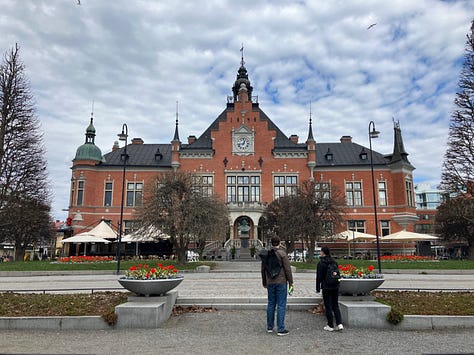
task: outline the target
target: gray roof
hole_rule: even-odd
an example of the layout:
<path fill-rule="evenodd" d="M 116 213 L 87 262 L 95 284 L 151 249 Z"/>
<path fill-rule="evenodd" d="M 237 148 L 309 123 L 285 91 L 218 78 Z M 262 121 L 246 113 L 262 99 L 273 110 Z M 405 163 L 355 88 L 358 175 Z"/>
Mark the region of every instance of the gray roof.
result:
<path fill-rule="evenodd" d="M 129 144 L 127 147 L 127 157 L 128 155 L 127 165 L 138 167 L 161 167 L 166 168 L 171 167 L 171 144 Z M 108 153 L 104 155 L 105 162 L 98 165 L 100 166 L 122 166 L 123 164 L 122 156 L 124 153 L 124 147 Z M 159 154 L 162 154 L 161 159 Z"/>

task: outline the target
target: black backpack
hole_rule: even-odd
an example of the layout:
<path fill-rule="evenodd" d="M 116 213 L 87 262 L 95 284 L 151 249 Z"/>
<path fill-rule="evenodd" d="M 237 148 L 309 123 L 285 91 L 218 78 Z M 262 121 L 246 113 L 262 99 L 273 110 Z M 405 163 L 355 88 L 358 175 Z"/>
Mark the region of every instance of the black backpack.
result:
<path fill-rule="evenodd" d="M 282 267 L 275 250 L 273 248 L 269 250 L 259 254 L 266 272 L 270 278 L 274 279 L 278 276 L 280 272 Z"/>
<path fill-rule="evenodd" d="M 340 278 L 341 278 L 339 269 L 337 263 L 333 261 L 333 262 L 329 263 L 327 267 L 326 275 L 325 280 L 325 284 L 330 288 L 335 288 L 339 286 Z"/>

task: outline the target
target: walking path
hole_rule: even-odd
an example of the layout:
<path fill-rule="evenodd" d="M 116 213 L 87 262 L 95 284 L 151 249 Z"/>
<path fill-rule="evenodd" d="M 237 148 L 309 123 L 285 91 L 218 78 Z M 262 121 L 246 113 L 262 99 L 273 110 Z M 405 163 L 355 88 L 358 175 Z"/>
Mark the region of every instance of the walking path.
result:
<path fill-rule="evenodd" d="M 472 353 L 474 349 L 474 340 L 471 329 L 416 331 L 366 329 L 348 328 L 341 332 L 328 333 L 322 330 L 325 320 L 323 316 L 304 311 L 288 311 L 286 321 L 290 334 L 284 338 L 265 332 L 266 311 L 262 310 L 241 310 L 201 313 L 188 313 L 178 316 L 173 316 L 159 329 L 103 330 L 80 331 L 76 330 L 48 331 L 27 330 L 0 331 L 0 354 L 139 354 L 143 355 L 169 353 L 178 354 L 277 354 L 286 353 L 309 354 L 383 354 Z M 236 296 L 265 297 L 266 293 L 261 285 L 259 263 L 220 262 L 217 269 L 210 273 L 186 273 L 184 281 L 177 287 L 181 297 L 231 297 Z M 87 293 L 92 288 L 118 288 L 117 276 L 111 272 L 104 274 L 86 274 L 39 276 L 0 276 L 0 291 L 8 290 L 67 289 L 88 288 Z M 474 288 L 474 274 L 433 274 L 428 270 L 423 274 L 385 274 L 385 287 L 441 288 L 445 289 Z M 296 272 L 295 277 L 295 297 L 314 297 L 315 272 Z"/>

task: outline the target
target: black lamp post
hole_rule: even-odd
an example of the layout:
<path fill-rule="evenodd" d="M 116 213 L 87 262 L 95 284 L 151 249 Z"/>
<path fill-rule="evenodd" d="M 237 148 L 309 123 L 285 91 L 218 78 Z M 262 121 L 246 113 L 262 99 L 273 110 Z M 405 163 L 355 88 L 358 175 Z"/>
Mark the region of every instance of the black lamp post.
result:
<path fill-rule="evenodd" d="M 125 176 L 126 170 L 127 154 L 128 132 L 128 128 L 125 122 L 122 127 L 122 132 L 118 134 L 119 140 L 125 141 L 125 144 L 123 158 L 123 166 L 122 183 L 121 206 L 120 212 L 119 233 L 117 247 L 117 276 L 120 272 L 121 252 L 121 244 L 123 225 L 123 212 L 124 206 L 125 184 Z"/>
<path fill-rule="evenodd" d="M 380 252 L 379 233 L 377 213 L 376 202 L 376 188 L 374 174 L 373 161 L 372 142 L 372 138 L 377 138 L 380 132 L 375 129 L 375 125 L 374 121 L 370 121 L 368 128 L 369 136 L 370 159 L 371 173 L 373 193 L 373 202 L 375 223 L 376 241 L 377 258 L 378 264 L 378 270 L 380 275 L 382 273 L 381 268 Z"/>

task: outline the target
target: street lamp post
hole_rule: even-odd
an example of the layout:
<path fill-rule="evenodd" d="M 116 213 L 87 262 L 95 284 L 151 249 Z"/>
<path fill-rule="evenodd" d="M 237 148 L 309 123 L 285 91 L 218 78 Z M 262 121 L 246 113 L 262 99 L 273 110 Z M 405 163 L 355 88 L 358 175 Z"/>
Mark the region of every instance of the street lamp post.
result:
<path fill-rule="evenodd" d="M 380 132 L 375 129 L 375 125 L 374 121 L 370 121 L 368 128 L 369 136 L 370 160 L 371 173 L 373 196 L 373 200 L 374 214 L 375 222 L 376 244 L 377 257 L 378 265 L 378 270 L 380 275 L 382 273 L 381 268 L 380 252 L 379 233 L 377 213 L 376 202 L 376 188 L 374 174 L 373 160 L 372 143 L 372 138 L 377 138 Z"/>
<path fill-rule="evenodd" d="M 125 122 L 122 127 L 122 132 L 118 134 L 119 140 L 124 141 L 125 143 L 123 158 L 123 167 L 122 182 L 121 205 L 120 214 L 119 229 L 119 233 L 117 245 L 117 276 L 120 272 L 121 252 L 121 243 L 123 227 L 123 213 L 124 207 L 125 185 L 125 176 L 126 170 L 127 154 L 128 132 L 128 127 Z"/>

